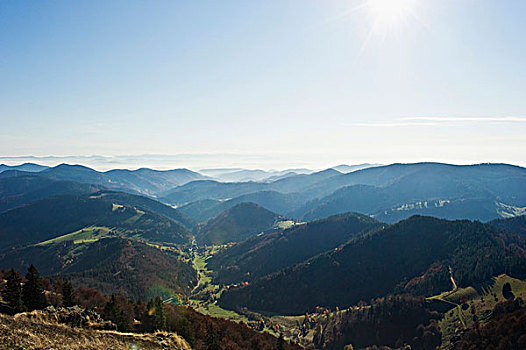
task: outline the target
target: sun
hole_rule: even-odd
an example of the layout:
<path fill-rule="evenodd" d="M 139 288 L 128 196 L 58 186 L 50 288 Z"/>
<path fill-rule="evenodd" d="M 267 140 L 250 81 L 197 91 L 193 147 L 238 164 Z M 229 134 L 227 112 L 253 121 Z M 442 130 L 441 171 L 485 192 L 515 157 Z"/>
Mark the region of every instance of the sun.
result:
<path fill-rule="evenodd" d="M 400 30 L 411 18 L 415 17 L 415 13 L 417 2 L 417 0 L 366 0 L 365 6 L 370 17 L 373 23 L 373 27 L 375 31 L 383 32 L 383 33 Z"/>

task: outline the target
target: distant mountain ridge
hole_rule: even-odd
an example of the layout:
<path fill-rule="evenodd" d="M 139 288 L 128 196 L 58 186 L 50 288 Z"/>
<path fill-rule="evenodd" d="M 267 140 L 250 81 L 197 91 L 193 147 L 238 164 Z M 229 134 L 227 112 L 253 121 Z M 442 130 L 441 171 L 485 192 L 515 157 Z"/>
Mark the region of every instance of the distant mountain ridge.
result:
<path fill-rule="evenodd" d="M 369 163 L 364 163 L 360 164 L 350 165 L 343 164 L 336 166 L 332 167 L 332 169 L 334 169 L 340 172 L 345 174 L 348 173 L 355 171 L 369 168 L 374 167 L 382 166 L 382 164 L 374 163 L 373 164 Z"/>
<path fill-rule="evenodd" d="M 526 205 L 526 168 L 503 164 L 456 165 L 437 163 L 415 163 L 413 164 L 395 164 L 358 170 L 345 174 L 330 169 L 308 175 L 294 175 L 269 183 L 257 182 L 225 183 L 210 181 L 195 181 L 175 188 L 165 193 L 160 199 L 165 202 L 175 205 L 186 205 L 196 201 L 212 200 L 219 201 L 215 207 L 209 201 L 205 212 L 196 216 L 196 221 L 205 220 L 234 204 L 243 201 L 251 201 L 286 216 L 309 221 L 351 211 L 374 216 L 381 221 L 396 222 L 414 215 L 431 215 L 447 219 L 474 219 L 484 221 L 520 213 Z"/>
<path fill-rule="evenodd" d="M 311 220 L 344 211 L 356 211 L 373 215 L 382 221 L 395 222 L 415 214 L 431 215 L 448 219 L 470 218 L 486 221 L 500 216 L 498 202 L 513 205 L 522 206 L 526 205 L 526 168 L 501 164 L 483 164 L 467 166 L 461 166 L 436 163 L 418 163 L 416 164 L 398 164 L 361 170 L 338 177 L 328 179 L 324 184 L 318 184 L 311 191 L 318 193 L 324 193 L 336 188 L 334 193 L 317 199 L 296 210 L 294 214 Z"/>
<path fill-rule="evenodd" d="M 341 173 L 333 169 L 327 169 L 322 171 L 310 174 L 302 174 L 280 179 L 276 181 L 267 183 L 261 182 L 250 182 L 228 183 L 206 180 L 208 181 L 194 181 L 185 185 L 177 187 L 172 190 L 165 193 L 160 199 L 171 204 L 182 205 L 188 203 L 194 200 L 209 199 L 225 200 L 252 193 L 263 191 L 275 191 L 283 193 L 294 193 L 305 189 L 319 182 L 335 176 L 342 175 Z"/>
<path fill-rule="evenodd" d="M 237 168 L 227 168 L 223 169 L 220 168 L 216 169 L 202 169 L 197 172 L 210 177 L 217 181 L 226 182 L 268 181 L 272 181 L 282 177 L 301 174 L 309 174 L 314 172 L 313 170 L 302 168 L 296 169 L 274 170 L 249 169 Z"/>
<path fill-rule="evenodd" d="M 240 169 L 204 169 L 213 177 L 208 177 L 186 169 L 159 171 L 149 169 L 96 171 L 87 167 L 64 164 L 35 173 L 19 170 L 6 170 L 0 173 L 0 179 L 11 177 L 39 176 L 62 181 L 69 181 L 98 186 L 119 191 L 146 195 L 174 206 L 189 206 L 191 219 L 196 222 L 203 222 L 241 202 L 252 202 L 285 216 L 308 221 L 352 211 L 373 216 L 382 221 L 391 223 L 416 215 L 431 215 L 447 219 L 473 219 L 485 221 L 508 216 L 520 215 L 526 209 L 526 168 L 504 164 L 455 165 L 429 162 L 428 163 L 394 164 L 383 166 L 368 164 L 340 167 L 344 172 L 353 167 L 369 167 L 365 169 L 354 170 L 345 174 L 333 169 L 329 169 L 308 174 L 294 174 L 288 173 L 264 181 L 220 182 L 210 179 L 219 174 L 260 173 L 265 171 Z M 200 204 L 190 206 L 194 201 Z"/>
<path fill-rule="evenodd" d="M 201 180 L 207 178 L 202 175 L 191 171 L 187 169 L 178 169 L 162 171 L 143 168 L 136 170 L 125 170 L 117 169 L 104 172 L 99 172 L 85 166 L 62 164 L 55 167 L 44 170 L 39 174 L 53 179 L 74 181 L 78 182 L 102 185 L 108 188 L 135 192 L 150 195 L 155 195 L 174 187 L 196 180 Z"/>
<path fill-rule="evenodd" d="M 81 165 L 60 164 L 54 167 L 43 167 L 32 163 L 30 167 L 24 165 L 7 168 L 0 172 L 0 178 L 13 177 L 32 175 L 45 177 L 56 180 L 68 181 L 103 186 L 107 188 L 134 193 L 140 193 L 145 195 L 154 196 L 173 188 L 187 183 L 193 181 L 207 179 L 207 177 L 187 169 L 157 170 L 142 168 L 135 170 L 119 169 L 115 169 L 104 172 L 100 172 L 88 167 Z M 33 169 L 39 169 L 38 172 Z"/>
<path fill-rule="evenodd" d="M 12 166 L 4 164 L 0 164 L 0 173 L 9 170 L 15 170 L 29 172 L 39 172 L 48 168 L 50 167 L 48 167 L 33 163 L 24 163 L 24 164 Z"/>
<path fill-rule="evenodd" d="M 31 202 L 51 196 L 70 194 L 87 195 L 102 190 L 102 186 L 88 184 L 84 184 L 71 181 L 59 181 L 40 176 L 35 176 L 29 175 L 0 178 L 0 213 L 13 208 L 31 203 Z"/>

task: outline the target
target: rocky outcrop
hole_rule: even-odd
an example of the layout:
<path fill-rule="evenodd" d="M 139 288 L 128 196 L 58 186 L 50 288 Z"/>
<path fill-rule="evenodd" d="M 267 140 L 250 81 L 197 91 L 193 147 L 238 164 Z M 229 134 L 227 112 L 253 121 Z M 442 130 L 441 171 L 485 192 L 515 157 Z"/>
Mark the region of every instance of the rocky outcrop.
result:
<path fill-rule="evenodd" d="M 117 326 L 113 322 L 109 321 L 103 320 L 99 314 L 92 310 L 84 309 L 78 306 L 66 307 L 68 308 L 60 307 L 56 308 L 52 306 L 49 306 L 42 310 L 36 310 L 29 312 L 20 313 L 15 315 L 15 319 L 25 318 L 31 320 L 39 321 L 47 323 L 57 323 L 66 324 L 72 327 L 90 328 L 100 330 L 116 330 Z"/>

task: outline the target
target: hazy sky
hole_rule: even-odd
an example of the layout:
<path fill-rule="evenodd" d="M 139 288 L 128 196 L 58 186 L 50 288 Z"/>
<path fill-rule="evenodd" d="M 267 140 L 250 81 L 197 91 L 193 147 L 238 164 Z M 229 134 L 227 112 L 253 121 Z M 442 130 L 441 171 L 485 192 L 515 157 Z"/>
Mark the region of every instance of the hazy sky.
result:
<path fill-rule="evenodd" d="M 526 165 L 526 0 L 387 0 L 135 1 L 0 1 L 0 156 L 98 155 L 113 156 L 154 154 L 161 155 L 199 155 L 197 159 L 215 159 L 214 166 L 223 164 L 222 155 L 236 158 L 236 163 L 225 159 L 224 165 L 242 165 L 245 156 L 249 167 L 309 166 L 318 168 L 341 163 L 439 161 L 458 163 L 503 162 Z M 173 166 L 185 166 L 184 157 L 178 157 Z"/>

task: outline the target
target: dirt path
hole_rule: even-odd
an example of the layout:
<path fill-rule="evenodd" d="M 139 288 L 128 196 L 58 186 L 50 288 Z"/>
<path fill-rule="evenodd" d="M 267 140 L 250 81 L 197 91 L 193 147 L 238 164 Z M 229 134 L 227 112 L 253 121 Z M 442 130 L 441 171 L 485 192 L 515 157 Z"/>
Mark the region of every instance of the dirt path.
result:
<path fill-rule="evenodd" d="M 453 290 L 450 292 L 452 293 L 457 291 L 458 289 L 458 287 L 455 280 L 454 279 L 453 275 L 453 271 L 451 267 L 452 266 L 449 266 L 450 278 L 451 281 L 453 285 Z"/>
<path fill-rule="evenodd" d="M 446 298 L 454 293 L 458 290 L 458 286 L 453 276 L 453 271 L 450 265 L 449 267 L 450 279 L 452 283 L 453 289 L 445 295 L 443 297 L 437 298 L 437 300 L 454 305 L 457 311 L 457 314 L 459 319 L 464 327 L 465 328 L 466 328 L 466 324 L 462 316 L 461 304 L 460 306 L 460 304 L 444 299 Z"/>

